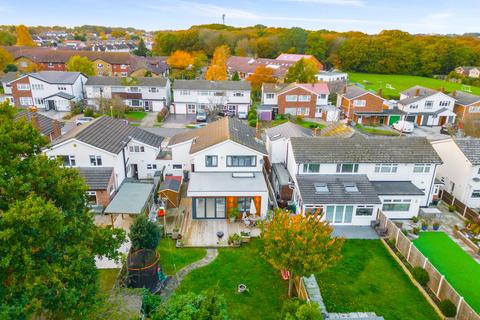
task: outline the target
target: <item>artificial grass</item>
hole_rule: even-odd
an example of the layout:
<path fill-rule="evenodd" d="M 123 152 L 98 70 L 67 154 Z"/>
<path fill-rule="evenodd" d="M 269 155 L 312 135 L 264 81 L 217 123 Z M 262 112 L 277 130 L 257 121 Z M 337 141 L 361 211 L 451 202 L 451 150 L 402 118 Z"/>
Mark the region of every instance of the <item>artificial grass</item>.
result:
<path fill-rule="evenodd" d="M 174 240 L 167 238 L 161 240 L 157 250 L 160 254 L 160 264 L 163 268 L 163 272 L 169 275 L 173 275 L 185 266 L 190 264 L 196 261 L 200 260 L 206 256 L 206 249 L 202 248 L 176 248 L 176 244 Z"/>
<path fill-rule="evenodd" d="M 373 74 L 348 72 L 349 81 L 362 84 L 366 89 L 375 91 L 376 93 L 381 87 L 384 98 L 399 98 L 400 92 L 416 85 L 418 85 L 437 90 L 443 88 L 448 92 L 451 92 L 455 90 L 465 91 L 465 87 L 461 84 L 432 78 L 406 75 L 395 75 Z M 480 95 L 480 87 L 469 86 L 472 94 Z M 394 88 L 387 88 L 387 84 Z"/>
<path fill-rule="evenodd" d="M 387 319 L 405 320 L 418 319 L 426 320 L 431 319 L 439 319 L 432 307 L 413 284 L 395 260 L 391 257 L 386 249 L 379 240 L 346 240 L 342 250 L 342 258 L 337 264 L 323 272 L 315 274 L 318 283 L 328 312 L 373 312 Z"/>
<path fill-rule="evenodd" d="M 118 269 L 100 269 L 98 270 L 99 274 L 99 278 L 100 292 L 104 293 L 108 293 L 113 287 L 118 275 L 120 270 Z"/>
<path fill-rule="evenodd" d="M 480 313 L 480 265 L 467 253 L 460 247 L 444 232 L 421 232 L 419 238 L 413 241 L 414 245 L 420 250 L 455 289 L 458 293 L 464 297 L 466 302 L 474 309 Z"/>
<path fill-rule="evenodd" d="M 358 130 L 365 133 L 373 135 L 393 136 L 398 136 L 399 134 L 397 132 L 379 128 L 374 127 L 370 126 L 363 126 L 359 124 L 358 124 L 354 127 Z"/>
<path fill-rule="evenodd" d="M 130 120 L 136 121 L 140 121 L 148 114 L 144 111 L 129 111 L 125 112 L 126 117 Z"/>
<path fill-rule="evenodd" d="M 276 270 L 261 257 L 260 248 L 261 240 L 252 240 L 250 244 L 245 244 L 238 248 L 220 248 L 218 257 L 208 265 L 202 268 L 192 271 L 181 283 L 175 294 L 184 294 L 190 292 L 198 293 L 211 288 L 218 288 L 219 292 L 224 295 L 227 305 L 229 319 L 277 319 L 288 292 L 288 283 L 282 280 L 280 273 Z M 248 292 L 241 294 L 237 293 L 237 288 L 240 283 L 247 286 Z"/>

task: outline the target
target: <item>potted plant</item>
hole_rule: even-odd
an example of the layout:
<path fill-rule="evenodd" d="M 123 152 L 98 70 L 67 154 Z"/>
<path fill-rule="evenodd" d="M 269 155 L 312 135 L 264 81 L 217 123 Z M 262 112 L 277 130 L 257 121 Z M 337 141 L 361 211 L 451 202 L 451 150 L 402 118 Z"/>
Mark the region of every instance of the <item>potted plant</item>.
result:
<path fill-rule="evenodd" d="M 184 243 L 184 240 L 180 239 L 177 239 L 176 242 L 176 247 L 183 247 Z"/>
<path fill-rule="evenodd" d="M 177 223 L 174 228 L 172 232 L 172 239 L 174 240 L 178 239 L 179 235 L 180 227 L 178 223 Z"/>
<path fill-rule="evenodd" d="M 418 235 L 420 231 L 421 230 L 417 227 L 415 227 L 412 229 L 412 233 L 415 235 Z"/>
<path fill-rule="evenodd" d="M 421 227 L 422 231 L 426 231 L 428 228 L 428 222 L 424 220 L 425 221 L 422 221 Z"/>
<path fill-rule="evenodd" d="M 237 233 L 233 233 L 235 234 L 230 235 L 228 239 L 228 243 L 231 245 L 233 245 L 237 246 L 241 245 L 241 238 L 239 234 Z"/>
<path fill-rule="evenodd" d="M 229 215 L 229 219 L 231 223 L 235 222 L 236 219 L 240 216 L 240 212 L 238 208 L 236 207 L 231 207 L 228 212 Z"/>
<path fill-rule="evenodd" d="M 449 205 L 448 207 L 448 211 L 451 212 L 455 212 L 456 210 L 456 209 L 455 205 Z"/>
<path fill-rule="evenodd" d="M 433 230 L 437 231 L 438 229 L 439 231 L 440 223 L 438 222 L 434 222 L 433 225 Z"/>
<path fill-rule="evenodd" d="M 251 238 L 251 234 L 250 231 L 241 231 L 240 234 L 242 243 L 246 243 L 250 242 Z"/>
<path fill-rule="evenodd" d="M 244 293 L 247 289 L 246 285 L 244 284 L 239 284 L 238 287 L 238 293 Z"/>
<path fill-rule="evenodd" d="M 418 216 L 413 216 L 412 219 L 413 223 L 418 223 L 419 220 Z"/>

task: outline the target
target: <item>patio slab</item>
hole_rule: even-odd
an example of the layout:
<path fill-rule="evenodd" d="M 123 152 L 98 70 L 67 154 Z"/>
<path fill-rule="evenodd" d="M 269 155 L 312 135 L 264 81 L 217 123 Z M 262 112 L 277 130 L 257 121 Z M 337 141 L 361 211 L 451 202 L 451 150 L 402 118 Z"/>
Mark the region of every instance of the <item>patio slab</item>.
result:
<path fill-rule="evenodd" d="M 338 237 L 343 237 L 347 239 L 363 239 L 367 240 L 372 239 L 379 239 L 379 237 L 373 229 L 369 226 L 345 226 L 333 225 L 334 229 L 331 235 Z"/>

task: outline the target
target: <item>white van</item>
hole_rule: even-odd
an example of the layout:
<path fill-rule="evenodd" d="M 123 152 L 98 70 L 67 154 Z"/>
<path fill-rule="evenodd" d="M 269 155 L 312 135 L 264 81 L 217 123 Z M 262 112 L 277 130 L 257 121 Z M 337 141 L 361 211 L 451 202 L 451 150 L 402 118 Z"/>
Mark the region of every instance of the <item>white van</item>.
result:
<path fill-rule="evenodd" d="M 412 133 L 414 129 L 414 124 L 415 123 L 402 120 L 399 121 L 395 123 L 394 123 L 392 127 L 396 130 L 397 130 L 403 133 Z"/>

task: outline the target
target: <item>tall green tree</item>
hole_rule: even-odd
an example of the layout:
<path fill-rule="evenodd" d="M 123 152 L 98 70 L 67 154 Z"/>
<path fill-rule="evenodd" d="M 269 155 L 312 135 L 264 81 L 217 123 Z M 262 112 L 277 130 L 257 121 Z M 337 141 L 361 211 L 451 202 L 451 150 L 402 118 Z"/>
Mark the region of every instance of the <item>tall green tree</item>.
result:
<path fill-rule="evenodd" d="M 317 81 L 316 76 L 318 72 L 318 67 L 316 62 L 312 59 L 306 59 L 302 58 L 289 68 L 285 77 L 285 82 L 288 83 L 296 82 L 301 83 L 313 83 Z"/>
<path fill-rule="evenodd" d="M 134 50 L 133 53 L 138 56 L 141 56 L 146 57 L 149 51 L 143 39 L 140 39 L 137 49 Z"/>
<path fill-rule="evenodd" d="M 9 46 L 11 46 L 15 44 L 16 43 L 16 39 L 15 35 L 9 32 L 4 30 L 0 30 L 0 45 Z"/>
<path fill-rule="evenodd" d="M 319 31 L 315 31 L 309 33 L 306 40 L 306 49 L 305 53 L 308 54 L 315 56 L 319 61 L 324 61 L 326 58 L 327 47 L 327 43 L 325 39 L 322 37 L 322 33 Z"/>
<path fill-rule="evenodd" d="M 292 216 L 289 212 L 279 209 L 274 214 L 272 220 L 262 227 L 262 236 L 264 247 L 263 256 L 276 268 L 280 270 L 288 270 L 290 273 L 288 294 L 291 298 L 294 278 L 298 276 L 309 276 L 313 273 L 322 271 L 336 263 L 341 257 L 341 249 L 344 241 L 340 238 L 332 237 L 332 228 L 327 221 L 320 219 L 322 217 L 318 213 L 310 214 L 304 216 L 300 214 Z"/>
<path fill-rule="evenodd" d="M 87 211 L 85 193 L 87 189 L 77 170 L 60 166 L 58 161 L 49 159 L 42 154 L 42 150 L 47 144 L 47 140 L 29 123 L 24 120 L 15 120 L 15 109 L 4 102 L 0 107 L 0 199 L 0 282 L 3 286 L 0 290 L 0 319 L 28 319 L 35 315 L 53 319 L 87 319 L 101 301 L 98 295 L 98 275 L 94 258 L 100 256 L 114 259 L 118 258 L 117 250 L 126 237 L 123 230 L 97 227 L 93 222 L 93 218 Z"/>
<path fill-rule="evenodd" d="M 160 55 L 169 55 L 176 50 L 177 50 L 178 38 L 175 34 L 169 33 L 171 32 L 165 33 L 160 32 L 155 35 L 154 42 L 152 50 L 155 54 Z"/>
<path fill-rule="evenodd" d="M 157 224 L 149 221 L 147 217 L 143 215 L 139 215 L 134 221 L 130 229 L 129 237 L 132 243 L 132 247 L 135 249 L 155 249 L 158 245 L 160 241 L 161 237 L 161 232 Z"/>
<path fill-rule="evenodd" d="M 288 29 L 279 35 L 279 46 L 281 51 L 291 53 L 305 53 L 307 37 L 308 37 L 308 31 L 298 27 L 294 27 L 289 29 Z"/>

